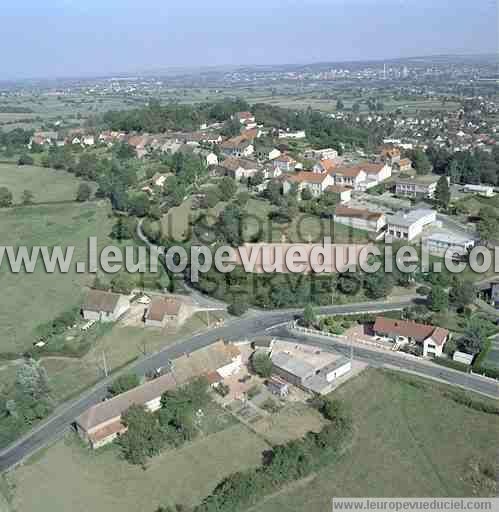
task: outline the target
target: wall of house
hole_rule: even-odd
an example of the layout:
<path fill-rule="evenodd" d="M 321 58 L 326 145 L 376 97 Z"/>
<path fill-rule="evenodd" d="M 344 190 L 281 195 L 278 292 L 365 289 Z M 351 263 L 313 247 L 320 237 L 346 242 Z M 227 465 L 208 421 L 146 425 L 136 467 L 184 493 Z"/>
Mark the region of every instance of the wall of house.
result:
<path fill-rule="evenodd" d="M 225 378 L 236 373 L 241 368 L 242 364 L 242 356 L 240 355 L 235 358 L 234 358 L 232 362 L 216 370 L 223 378 Z"/>
<path fill-rule="evenodd" d="M 349 360 L 348 362 L 333 371 L 329 372 L 326 376 L 326 381 L 331 382 L 345 374 L 351 371 L 351 363 Z"/>
<path fill-rule="evenodd" d="M 426 357 L 441 357 L 442 355 L 443 348 L 444 344 L 440 345 L 437 345 L 431 337 L 424 340 L 423 345 L 423 356 Z"/>

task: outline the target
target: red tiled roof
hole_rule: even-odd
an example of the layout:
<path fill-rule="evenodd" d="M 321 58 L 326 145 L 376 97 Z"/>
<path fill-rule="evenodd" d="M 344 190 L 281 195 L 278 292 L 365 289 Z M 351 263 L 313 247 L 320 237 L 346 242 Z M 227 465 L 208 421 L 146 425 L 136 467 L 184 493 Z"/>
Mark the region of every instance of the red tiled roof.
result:
<path fill-rule="evenodd" d="M 335 216 L 336 215 L 340 217 L 361 218 L 368 220 L 377 220 L 381 218 L 384 214 L 379 212 L 373 212 L 366 209 L 360 209 L 352 208 L 341 205 L 337 205 L 335 212 Z"/>
<path fill-rule="evenodd" d="M 449 334 L 447 330 L 443 328 L 430 325 L 420 324 L 413 321 L 400 320 L 383 317 L 377 317 L 375 322 L 374 329 L 375 333 L 390 335 L 396 335 L 414 339 L 418 342 L 422 342 L 426 339 L 431 336 L 437 345 L 442 345 L 445 341 Z"/>
<path fill-rule="evenodd" d="M 301 171 L 287 178 L 291 181 L 299 183 L 305 182 L 314 183 L 321 183 L 327 178 L 327 174 L 316 173 L 309 171 Z"/>
<path fill-rule="evenodd" d="M 120 421 L 116 421 L 92 433 L 88 436 L 90 440 L 94 444 L 103 440 L 114 434 L 123 434 L 127 429 Z"/>
<path fill-rule="evenodd" d="M 334 170 L 337 166 L 337 165 L 333 160 L 329 159 L 324 159 L 319 162 L 321 165 L 326 171 L 326 172 L 330 172 Z"/>
<path fill-rule="evenodd" d="M 172 298 L 156 297 L 153 298 L 147 313 L 147 319 L 155 321 L 162 321 L 165 316 L 174 316 L 178 315 L 181 305 L 178 301 Z"/>

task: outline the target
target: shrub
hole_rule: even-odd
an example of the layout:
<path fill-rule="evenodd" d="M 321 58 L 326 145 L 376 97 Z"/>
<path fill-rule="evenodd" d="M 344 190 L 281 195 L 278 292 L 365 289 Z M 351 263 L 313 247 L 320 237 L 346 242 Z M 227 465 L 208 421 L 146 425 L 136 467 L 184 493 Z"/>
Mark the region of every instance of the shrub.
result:
<path fill-rule="evenodd" d="M 236 316 L 242 316 L 248 309 L 249 308 L 248 303 L 244 302 L 234 302 L 236 303 L 231 303 L 228 308 L 229 315 L 230 314 Z"/>
<path fill-rule="evenodd" d="M 268 354 L 261 352 L 257 352 L 252 356 L 251 360 L 251 364 L 253 369 L 260 377 L 265 378 L 269 378 L 272 374 L 272 361 Z"/>

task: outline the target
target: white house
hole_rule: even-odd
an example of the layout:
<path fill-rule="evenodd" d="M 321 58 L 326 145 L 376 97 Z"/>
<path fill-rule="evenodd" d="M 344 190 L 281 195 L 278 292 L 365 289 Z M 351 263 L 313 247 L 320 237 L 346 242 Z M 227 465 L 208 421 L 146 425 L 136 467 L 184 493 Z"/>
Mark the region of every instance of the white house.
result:
<path fill-rule="evenodd" d="M 251 156 L 254 152 L 254 146 L 251 140 L 243 136 L 238 136 L 227 140 L 221 144 L 221 149 L 223 153 L 227 156 L 240 157 L 246 157 Z"/>
<path fill-rule="evenodd" d="M 283 182 L 283 193 L 287 194 L 295 184 L 299 193 L 307 188 L 311 193 L 313 197 L 318 197 L 330 186 L 334 185 L 334 181 L 329 174 L 320 174 L 307 171 L 302 171 L 292 175 L 286 176 Z"/>
<path fill-rule="evenodd" d="M 466 256 L 475 244 L 475 239 L 469 236 L 464 236 L 454 232 L 444 231 L 438 231 L 428 235 L 424 239 L 424 244 L 428 252 L 431 254 L 439 256 L 444 256 L 449 249 L 455 255 Z"/>
<path fill-rule="evenodd" d="M 271 147 L 264 147 L 260 146 L 259 148 L 258 145 L 255 152 L 258 159 L 261 160 L 267 161 L 268 160 L 273 160 L 277 158 L 281 155 L 281 153 L 278 149 Z"/>
<path fill-rule="evenodd" d="M 424 228 L 432 223 L 436 221 L 436 212 L 429 209 L 418 209 L 405 213 L 391 215 L 387 215 L 386 219 L 387 227 L 387 236 L 396 239 L 411 241 L 416 237 L 422 234 Z"/>
<path fill-rule="evenodd" d="M 355 190 L 366 190 L 379 184 L 391 176 L 391 166 L 385 163 L 374 163 L 366 162 L 355 166 L 341 167 L 337 168 L 332 171 L 332 175 L 337 185 L 349 186 Z"/>
<path fill-rule="evenodd" d="M 302 139 L 306 138 L 306 134 L 304 130 L 295 131 L 295 132 L 288 131 L 284 131 L 280 130 L 278 134 L 278 138 L 281 139 L 296 139 L 294 140 Z"/>
<path fill-rule="evenodd" d="M 216 154 L 212 152 L 211 152 L 207 155 L 206 156 L 206 164 L 209 166 L 214 165 L 218 165 L 218 158 Z"/>
<path fill-rule="evenodd" d="M 313 150 L 315 149 L 308 150 L 304 152 L 304 156 L 306 159 L 317 160 L 334 160 L 338 157 L 338 153 L 335 149 L 329 148 L 323 148 L 325 149 Z"/>
<path fill-rule="evenodd" d="M 436 188 L 437 183 L 441 176 L 431 175 L 425 175 L 423 176 L 417 176 L 410 178 L 397 178 L 395 185 L 395 193 L 400 196 L 416 198 L 433 198 Z M 450 183 L 450 178 L 448 178 L 448 179 Z"/>
<path fill-rule="evenodd" d="M 260 166 L 255 160 L 251 160 L 242 158 L 228 158 L 221 162 L 221 167 L 225 170 L 225 174 L 232 177 L 238 181 L 244 178 L 248 178 L 253 176 L 260 170 Z"/>
<path fill-rule="evenodd" d="M 443 328 L 430 325 L 420 324 L 413 321 L 401 320 L 377 316 L 373 330 L 377 335 L 391 338 L 395 341 L 400 341 L 408 343 L 413 342 L 422 346 L 424 357 L 441 357 L 443 352 L 444 345 L 449 338 L 449 331 Z"/>
<path fill-rule="evenodd" d="M 463 188 L 463 192 L 477 194 L 486 197 L 490 197 L 494 196 L 494 187 L 492 186 L 478 185 L 466 184 Z"/>
<path fill-rule="evenodd" d="M 386 224 L 386 218 L 384 213 L 370 211 L 366 209 L 360 209 L 352 208 L 342 205 L 337 205 L 334 217 L 334 222 L 357 229 L 363 230 L 376 233 L 380 232 Z"/>
<path fill-rule="evenodd" d="M 351 200 L 352 190 L 351 188 L 346 187 L 339 185 L 332 185 L 334 186 L 329 186 L 326 190 L 326 192 L 336 195 L 337 197 L 341 203 L 346 203 L 350 201 Z"/>
<path fill-rule="evenodd" d="M 85 135 L 82 140 L 82 144 L 86 146 L 91 146 L 95 145 L 95 139 L 93 135 Z"/>
<path fill-rule="evenodd" d="M 82 312 L 84 320 L 95 320 L 105 322 L 110 322 L 115 321 L 130 308 L 130 302 L 128 297 L 118 294 L 105 291 L 91 289 L 88 293 L 85 301 L 82 307 Z"/>
<path fill-rule="evenodd" d="M 295 159 L 290 156 L 286 154 L 283 154 L 273 160 L 274 168 L 278 168 L 282 172 L 293 172 L 297 163 Z"/>

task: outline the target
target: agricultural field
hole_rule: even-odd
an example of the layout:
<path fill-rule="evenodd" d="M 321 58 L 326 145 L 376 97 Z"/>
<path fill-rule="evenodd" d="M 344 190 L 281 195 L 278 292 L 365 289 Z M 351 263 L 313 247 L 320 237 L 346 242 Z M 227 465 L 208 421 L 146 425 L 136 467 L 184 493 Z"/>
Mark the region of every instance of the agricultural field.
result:
<path fill-rule="evenodd" d="M 87 512 L 91 510 L 98 512 L 152 512 L 161 504 L 175 503 L 196 504 L 224 477 L 235 471 L 259 465 L 261 461 L 262 452 L 269 447 L 262 439 L 240 424 L 229 425 L 224 430 L 203 436 L 179 449 L 166 452 L 152 461 L 146 471 L 119 458 L 119 450 L 114 447 L 107 447 L 99 452 L 92 453 L 73 437 L 60 442 L 15 471 L 8 479 L 15 493 L 11 507 L 18 512 L 61 512 L 69 510 L 73 512 Z"/>
<path fill-rule="evenodd" d="M 14 203 L 20 203 L 22 199 L 22 194 L 24 190 L 30 190 L 34 195 L 33 202 L 69 201 L 74 199 L 80 181 L 68 172 L 32 166 L 18 166 L 15 164 L 8 164 L 0 163 L 0 187 L 7 187 L 12 193 L 14 197 Z"/>
<path fill-rule="evenodd" d="M 39 260 L 33 273 L 29 275 L 24 271 L 16 274 L 7 270 L 4 262 L 0 276 L 0 283 L 3 292 L 0 310 L 0 323 L 3 333 L 0 345 L 0 352 L 21 353 L 29 348 L 33 341 L 33 330 L 42 323 L 52 319 L 59 314 L 80 303 L 84 286 L 89 285 L 93 282 L 93 275 L 85 273 L 76 273 L 74 262 L 87 260 L 88 238 L 97 235 L 100 248 L 108 244 L 112 221 L 108 216 L 109 210 L 107 204 L 94 202 L 81 204 L 73 203 L 11 208 L 3 211 L 0 223 L 0 234 L 3 245 L 8 246 L 74 246 L 73 264 L 67 274 L 56 273 L 48 274 Z"/>
<path fill-rule="evenodd" d="M 398 379 L 378 370 L 368 370 L 355 379 L 348 382 L 330 396 L 347 401 L 352 410 L 356 429 L 351 447 L 335 465 L 324 469 L 304 485 L 298 485 L 266 501 L 259 509 L 264 512 L 301 512 L 305 510 L 327 510 L 332 496 L 470 496 L 483 494 L 484 490 L 473 485 L 475 463 L 496 466 L 498 417 L 469 409 L 442 395 L 442 390 L 447 388 L 420 379 L 405 377 L 408 381 Z"/>

